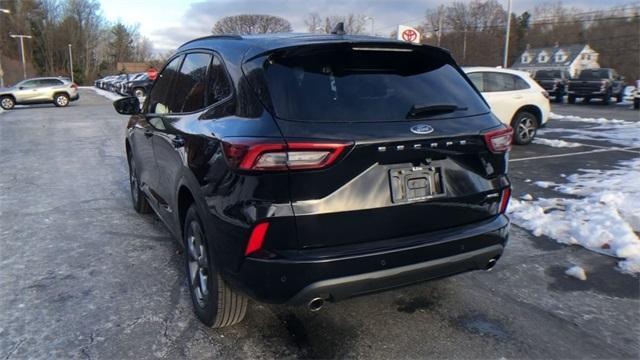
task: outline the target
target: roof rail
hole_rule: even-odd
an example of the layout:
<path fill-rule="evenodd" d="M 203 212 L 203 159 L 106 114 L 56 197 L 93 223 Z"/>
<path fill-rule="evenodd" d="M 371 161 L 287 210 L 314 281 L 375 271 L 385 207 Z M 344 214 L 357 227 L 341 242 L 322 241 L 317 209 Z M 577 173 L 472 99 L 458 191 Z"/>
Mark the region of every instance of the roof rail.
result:
<path fill-rule="evenodd" d="M 243 40 L 242 36 L 235 34 L 222 34 L 220 35 L 210 35 L 190 40 L 179 46 L 178 48 L 180 48 L 184 47 L 184 46 L 197 41 L 209 39 L 220 39 L 239 40 Z"/>

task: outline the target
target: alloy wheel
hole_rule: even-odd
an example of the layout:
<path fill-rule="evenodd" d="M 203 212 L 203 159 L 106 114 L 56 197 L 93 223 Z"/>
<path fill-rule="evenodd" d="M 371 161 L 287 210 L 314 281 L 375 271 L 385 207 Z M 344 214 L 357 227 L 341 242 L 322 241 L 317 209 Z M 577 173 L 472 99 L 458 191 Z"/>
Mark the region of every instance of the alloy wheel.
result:
<path fill-rule="evenodd" d="M 68 103 L 68 99 L 64 96 L 58 96 L 56 99 L 56 103 L 60 106 L 66 106 Z"/>
<path fill-rule="evenodd" d="M 188 261 L 189 282 L 199 307 L 204 308 L 208 302 L 209 292 L 208 283 L 210 271 L 204 235 L 200 226 L 197 221 L 192 221 L 189 225 L 189 231 L 187 235 L 187 251 Z"/>
<path fill-rule="evenodd" d="M 13 107 L 13 100 L 7 97 L 7 98 L 2 99 L 1 106 L 2 104 L 2 108 L 9 109 Z"/>
<path fill-rule="evenodd" d="M 525 117 L 519 122 L 517 132 L 518 130 L 518 135 L 520 139 L 524 142 L 529 142 L 535 135 L 536 131 L 536 127 L 535 120 L 529 117 Z"/>

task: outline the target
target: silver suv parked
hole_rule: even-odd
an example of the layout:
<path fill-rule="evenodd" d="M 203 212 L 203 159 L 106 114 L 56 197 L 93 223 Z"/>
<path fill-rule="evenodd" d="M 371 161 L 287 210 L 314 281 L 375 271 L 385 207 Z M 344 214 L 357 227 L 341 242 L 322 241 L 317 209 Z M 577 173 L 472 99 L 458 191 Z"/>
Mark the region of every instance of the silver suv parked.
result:
<path fill-rule="evenodd" d="M 42 78 L 35 78 L 22 81 L 9 88 L 4 89 L 0 89 L 0 105 L 3 109 L 8 110 L 12 109 L 17 104 L 25 104 L 52 103 L 59 107 L 65 107 L 72 101 L 79 100 L 79 94 L 77 85 L 65 78 L 46 77 Z"/>

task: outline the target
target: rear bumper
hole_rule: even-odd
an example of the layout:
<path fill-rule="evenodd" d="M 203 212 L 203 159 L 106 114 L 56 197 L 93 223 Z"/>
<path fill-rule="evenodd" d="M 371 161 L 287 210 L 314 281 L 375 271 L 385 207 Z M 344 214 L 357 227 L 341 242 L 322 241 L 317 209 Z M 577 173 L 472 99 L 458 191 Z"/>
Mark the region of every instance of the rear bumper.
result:
<path fill-rule="evenodd" d="M 71 96 L 70 99 L 70 101 L 74 101 L 79 100 L 80 96 L 78 91 L 75 95 L 76 96 Z"/>
<path fill-rule="evenodd" d="M 603 96 L 607 94 L 607 90 L 602 91 L 604 90 L 599 89 L 595 90 L 585 89 L 579 89 L 575 90 L 569 90 L 567 93 L 571 95 L 579 97 L 586 96 Z"/>
<path fill-rule="evenodd" d="M 301 305 L 316 297 L 335 301 L 473 270 L 485 269 L 490 260 L 500 257 L 508 239 L 509 221 L 506 216 L 501 215 L 492 219 L 477 223 L 436 232 L 364 245 L 351 245 L 326 249 L 315 249 L 299 251 L 272 259 L 247 258 L 238 273 L 225 274 L 225 279 L 237 288 L 258 301 L 270 303 L 285 303 L 293 305 Z M 364 246 L 368 248 L 365 253 L 361 250 Z"/>

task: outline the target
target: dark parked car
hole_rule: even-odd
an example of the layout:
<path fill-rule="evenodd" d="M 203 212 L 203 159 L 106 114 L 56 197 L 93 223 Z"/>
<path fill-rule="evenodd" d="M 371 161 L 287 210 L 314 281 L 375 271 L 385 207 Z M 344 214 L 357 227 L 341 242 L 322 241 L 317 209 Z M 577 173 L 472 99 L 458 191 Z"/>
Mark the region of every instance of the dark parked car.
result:
<path fill-rule="evenodd" d="M 153 83 L 148 77 L 146 73 L 141 73 L 132 79 L 127 82 L 123 84 L 121 94 L 135 96 L 139 98 L 145 97 L 151 87 Z"/>
<path fill-rule="evenodd" d="M 195 313 L 207 325 L 218 327 L 234 324 L 244 318 L 248 297 L 267 303 L 305 305 L 317 311 L 324 303 L 477 269 L 490 269 L 500 257 L 508 239 L 509 221 L 504 214 L 510 193 L 507 165 L 513 130 L 498 120 L 447 51 L 438 48 L 364 36 L 334 35 L 319 36 L 286 34 L 257 36 L 212 36 L 194 40 L 181 46 L 159 74 L 141 111 L 136 97 L 123 98 L 113 103 L 118 113 L 131 115 L 127 128 L 126 143 L 133 207 L 142 214 L 154 210 L 185 248 L 186 271 Z"/>
<path fill-rule="evenodd" d="M 567 86 L 572 77 L 569 72 L 565 70 L 537 70 L 533 77 L 539 85 L 547 91 L 550 97 L 551 97 L 557 102 L 562 103 L 567 90 Z"/>
<path fill-rule="evenodd" d="M 600 98 L 605 105 L 609 104 L 612 96 L 616 97 L 617 102 L 622 102 L 625 85 L 623 77 L 617 74 L 614 69 L 604 68 L 599 69 L 587 69 L 580 72 L 577 78 L 570 81 L 568 88 L 568 102 L 573 104 L 577 98 L 581 97 L 586 104 L 593 98 Z"/>

